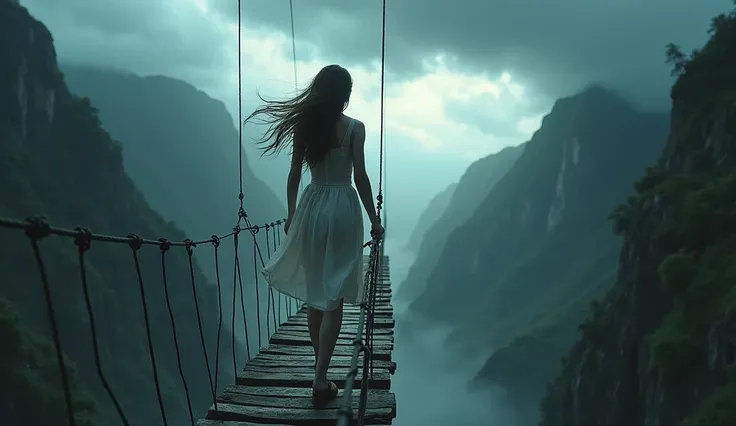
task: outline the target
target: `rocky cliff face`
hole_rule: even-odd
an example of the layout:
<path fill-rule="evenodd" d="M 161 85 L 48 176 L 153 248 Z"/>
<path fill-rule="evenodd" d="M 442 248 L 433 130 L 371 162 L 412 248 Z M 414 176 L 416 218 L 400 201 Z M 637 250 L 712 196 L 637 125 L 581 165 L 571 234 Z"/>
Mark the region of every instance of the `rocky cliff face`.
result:
<path fill-rule="evenodd" d="M 560 371 L 559 360 L 576 338 L 576 326 L 584 319 L 591 301 L 603 295 L 613 285 L 621 239 L 612 234 L 607 217 L 615 205 L 627 195 L 636 179 L 656 158 L 665 142 L 668 126 L 668 115 L 642 112 L 633 108 L 624 100 L 602 87 L 594 86 L 577 95 L 559 100 L 513 166 L 482 201 L 470 219 L 451 233 L 435 267 L 428 274 L 427 289 L 410 307 L 429 317 L 456 327 L 449 340 L 469 350 L 487 351 L 491 357 L 478 375 L 478 383 L 490 382 L 508 389 L 512 401 L 520 406 L 520 411 L 531 413 L 525 424 L 535 423 L 538 418 L 538 405 L 547 385 Z"/>
<path fill-rule="evenodd" d="M 606 218 L 611 209 L 629 190 L 633 181 L 656 156 L 664 141 L 667 125 L 667 116 L 636 111 L 620 98 L 600 87 L 593 87 L 578 95 L 558 101 L 513 167 L 496 185 L 465 224 L 453 231 L 427 281 L 426 291 L 412 304 L 413 308 L 435 319 L 458 326 L 457 336 L 465 335 L 468 342 L 481 342 L 497 347 L 517 336 L 519 324 L 544 326 L 550 317 L 579 298 L 587 299 L 600 290 L 608 269 L 614 268 L 619 241 L 611 235 Z"/>
<path fill-rule="evenodd" d="M 498 182 L 511 168 L 525 149 L 525 144 L 505 148 L 498 152 L 483 158 L 470 165 L 459 181 L 443 214 L 424 232 L 416 259 L 409 272 L 408 276 L 404 281 L 397 292 L 396 297 L 406 300 L 412 300 L 419 296 L 425 288 L 428 275 L 434 267 L 449 236 L 453 230 L 470 218 L 481 203 Z"/>
<path fill-rule="evenodd" d="M 71 92 L 89 98 L 97 108 L 103 125 L 113 138 L 122 144 L 125 169 L 154 209 L 179 226 L 193 239 L 206 238 L 213 233 L 221 235 L 230 231 L 237 221 L 239 180 L 238 133 L 232 118 L 223 104 L 186 82 L 162 76 L 141 77 L 136 75 L 76 65 L 61 67 Z M 243 157 L 243 176 L 244 208 L 253 224 L 271 223 L 286 216 L 286 210 L 277 197 L 252 171 L 248 159 Z M 249 314 L 251 344 L 257 347 L 256 294 L 252 270 L 253 244 L 241 244 L 239 257 L 249 261 L 243 264 L 244 271 L 243 284 L 246 291 L 246 309 Z M 208 250 L 195 255 L 212 283 L 217 279 L 212 255 Z M 232 244 L 222 244 L 219 254 L 220 265 L 233 265 L 234 255 Z M 260 279 L 260 309 L 265 312 L 269 307 L 267 283 Z M 272 242 L 266 242 L 266 231 L 256 235 L 266 257 L 267 248 L 273 248 Z M 224 294 L 232 294 L 232 279 L 221 279 Z M 231 316 L 231 303 L 224 303 L 225 319 Z M 262 321 L 262 334 L 271 328 Z M 276 303 L 278 310 L 285 314 L 285 308 Z"/>
<path fill-rule="evenodd" d="M 121 144 L 114 142 L 103 128 L 91 102 L 70 93 L 57 66 L 52 37 L 46 27 L 15 2 L 0 1 L 0 217 L 23 218 L 44 213 L 53 225 L 71 228 L 83 225 L 98 233 L 123 236 L 133 232 L 144 238 L 185 239 L 185 234 L 154 211 L 124 170 Z M 66 425 L 66 416 L 53 347 L 48 341 L 48 321 L 36 263 L 25 234 L 16 230 L 0 229 L 0 408 L 0 421 L 4 426 Z M 93 241 L 84 261 L 98 336 L 103 369 L 131 424 L 161 424 L 153 381 L 137 277 L 130 247 Z M 41 252 L 48 274 L 64 351 L 71 365 L 77 364 L 76 384 L 72 391 L 80 424 L 121 424 L 97 375 L 94 361 L 90 325 L 82 291 L 77 251 L 70 238 L 50 237 L 40 241 Z M 186 252 L 172 248 L 166 256 L 167 276 L 183 364 L 195 412 L 203 413 L 212 401 L 193 300 L 191 276 L 196 283 L 206 342 L 214 342 L 218 314 L 216 290 L 195 265 L 191 275 Z M 177 367 L 170 320 L 162 283 L 160 249 L 152 246 L 141 248 L 139 256 L 158 367 L 169 424 L 189 424 L 186 398 Z M 229 357 L 223 355 L 219 375 L 221 384 L 233 381 Z M 221 354 L 229 353 L 230 334 L 223 330 Z M 214 351 L 210 343 L 210 362 L 214 362 Z"/>
<path fill-rule="evenodd" d="M 582 336 L 570 352 L 562 373 L 550 387 L 542 409 L 544 426 L 622 425 L 633 426 L 723 426 L 736 424 L 736 209 L 733 204 L 736 199 L 736 12 L 715 18 L 711 38 L 703 49 L 686 58 L 675 49 L 671 49 L 670 58 L 681 75 L 672 91 L 672 122 L 669 140 L 658 162 L 637 183 L 635 193 L 613 213 L 614 227 L 625 238 L 619 260 L 617 284 L 581 326 Z"/>

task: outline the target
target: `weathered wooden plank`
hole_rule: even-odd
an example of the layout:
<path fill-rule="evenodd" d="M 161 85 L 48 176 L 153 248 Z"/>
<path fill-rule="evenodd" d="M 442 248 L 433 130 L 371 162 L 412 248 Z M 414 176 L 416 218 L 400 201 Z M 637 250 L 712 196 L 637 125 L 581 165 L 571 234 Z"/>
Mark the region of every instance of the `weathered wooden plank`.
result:
<path fill-rule="evenodd" d="M 266 366 L 284 366 L 288 365 L 312 367 L 314 366 L 314 357 L 280 355 L 260 354 L 248 361 L 248 364 L 254 364 Z M 351 365 L 351 357 L 333 357 L 330 364 L 330 368 L 337 367 L 347 367 Z M 381 360 L 373 360 L 374 367 L 389 368 L 393 367 L 393 362 Z M 362 355 L 359 359 L 359 364 L 362 363 Z"/>
<path fill-rule="evenodd" d="M 306 323 L 298 325 L 293 325 L 285 323 L 280 326 L 278 330 L 281 332 L 302 333 L 304 332 L 308 333 L 309 331 L 308 327 Z M 357 324 L 354 325 L 342 323 L 341 332 L 354 334 L 357 330 Z M 376 329 L 373 334 L 382 335 L 393 335 L 395 330 L 388 328 L 382 329 Z"/>
<path fill-rule="evenodd" d="M 259 351 L 264 354 L 277 354 L 315 357 L 314 356 L 314 349 L 310 346 L 296 346 L 288 345 L 272 344 L 263 348 Z M 374 360 L 391 360 L 391 350 L 384 347 L 374 347 L 372 354 Z M 333 357 L 345 356 L 349 357 L 353 355 L 353 346 L 336 346 L 333 353 Z"/>
<path fill-rule="evenodd" d="M 374 329 L 390 329 L 394 328 L 395 324 L 395 320 L 390 317 L 378 317 L 374 319 Z M 306 317 L 293 317 L 288 320 L 281 325 L 307 326 L 307 321 Z M 357 317 L 353 318 L 349 317 L 344 317 L 343 322 L 343 326 L 347 326 L 356 327 L 360 322 Z"/>
<path fill-rule="evenodd" d="M 311 387 L 314 379 L 314 373 L 264 372 L 246 370 L 239 373 L 236 379 L 236 384 L 248 386 L 271 386 L 294 387 Z M 390 373 L 383 371 L 374 371 L 373 379 L 370 382 L 373 389 L 390 389 Z M 334 372 L 328 371 L 327 377 L 334 382 L 341 388 L 345 387 L 346 378 L 346 374 L 339 372 Z M 358 389 L 361 385 L 361 377 L 359 374 L 354 381 L 354 387 Z"/>
<path fill-rule="evenodd" d="M 298 409 L 311 409 L 311 389 L 304 388 L 309 392 L 303 396 L 294 396 L 277 398 L 253 395 L 245 393 L 224 391 L 217 399 L 218 403 L 222 403 L 251 406 Z M 367 409 L 372 410 L 378 408 L 388 408 L 395 410 L 396 399 L 393 393 L 387 392 L 369 391 L 367 398 Z M 340 392 L 337 398 L 331 401 L 324 409 L 338 409 L 341 405 L 341 398 L 342 392 Z M 357 409 L 359 404 L 358 398 L 352 399 L 353 409 Z"/>
<path fill-rule="evenodd" d="M 315 372 L 314 365 L 264 365 L 256 363 L 248 363 L 243 370 L 247 372 L 256 372 L 270 374 L 270 373 L 287 374 L 311 374 L 313 377 Z M 332 366 L 327 370 L 332 373 L 345 375 L 349 372 L 350 368 L 349 366 Z M 374 365 L 373 370 L 374 374 L 378 372 L 386 373 L 390 373 L 390 367 L 379 367 Z M 362 363 L 358 367 L 359 374 L 362 374 Z"/>
<path fill-rule="evenodd" d="M 295 336 L 277 333 L 275 333 L 270 339 L 270 343 L 274 344 L 296 346 L 306 346 L 311 347 L 312 343 L 308 336 Z M 394 343 L 382 340 L 375 340 L 373 347 L 384 349 L 390 352 L 393 348 L 393 344 Z M 353 347 L 354 338 L 338 338 L 336 345 L 336 347 Z"/>
<path fill-rule="evenodd" d="M 289 336 L 297 338 L 310 340 L 310 335 L 308 331 L 300 331 L 280 330 L 273 335 L 284 336 Z M 374 340 L 389 343 L 393 343 L 393 335 L 384 333 L 374 333 Z M 338 341 L 347 340 L 351 341 L 355 339 L 356 333 L 347 331 L 341 331 L 338 336 Z"/>
<path fill-rule="evenodd" d="M 290 387 L 273 387 L 265 386 L 261 387 L 234 385 L 230 385 L 223 391 L 225 392 L 267 397 L 280 398 L 289 398 L 296 397 L 311 398 L 311 388 L 307 387 L 296 388 Z M 390 390 L 375 389 L 371 389 L 370 393 L 390 393 Z M 356 397 L 360 395 L 360 389 L 356 389 L 354 388 L 351 396 Z M 344 395 L 344 390 L 339 388 L 338 395 L 340 396 Z"/>
<path fill-rule="evenodd" d="M 233 404 L 218 404 L 219 411 L 210 410 L 207 418 L 213 419 L 257 422 L 273 424 L 279 422 L 297 426 L 335 425 L 338 415 L 338 409 L 315 410 L 311 409 L 285 409 L 266 407 L 256 407 Z M 365 421 L 369 424 L 390 424 L 393 417 L 391 408 L 379 408 L 365 412 Z"/>
<path fill-rule="evenodd" d="M 285 335 L 274 334 L 270 339 L 270 343 L 273 344 L 300 347 L 306 347 L 311 348 L 313 343 L 307 338 L 303 338 Z M 373 347 L 374 349 L 378 349 L 390 352 L 393 348 L 393 343 L 390 343 L 382 341 L 375 341 Z M 336 349 L 341 347 L 346 348 L 352 348 L 354 344 L 352 339 L 338 339 L 336 345 Z"/>
<path fill-rule="evenodd" d="M 201 419 L 197 421 L 197 426 L 263 426 L 263 423 L 259 423 L 236 421 L 219 420 L 207 419 Z M 269 424 L 269 426 L 289 426 L 284 424 Z"/>

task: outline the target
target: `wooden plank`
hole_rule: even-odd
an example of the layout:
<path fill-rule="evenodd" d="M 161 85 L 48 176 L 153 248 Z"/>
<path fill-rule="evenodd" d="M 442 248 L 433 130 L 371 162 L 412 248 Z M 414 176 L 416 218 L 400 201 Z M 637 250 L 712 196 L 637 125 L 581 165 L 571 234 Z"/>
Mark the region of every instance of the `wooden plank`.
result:
<path fill-rule="evenodd" d="M 303 366 L 275 365 L 261 365 L 257 363 L 247 363 L 243 371 L 248 372 L 254 372 L 268 374 L 306 374 L 314 376 L 315 370 L 314 365 Z M 331 366 L 327 371 L 330 373 L 346 376 L 350 370 L 350 366 Z M 374 365 L 373 370 L 374 374 L 379 373 L 390 373 L 390 367 L 378 367 Z M 362 374 L 362 362 L 358 367 L 358 375 Z"/>
<path fill-rule="evenodd" d="M 248 386 L 271 386 L 294 387 L 307 387 L 311 388 L 314 378 L 314 372 L 304 373 L 276 372 L 272 371 L 268 372 L 263 372 L 246 370 L 239 373 L 236 379 L 236 384 Z M 373 389 L 390 389 L 390 374 L 385 371 L 374 371 L 373 379 L 370 382 Z M 328 371 L 327 378 L 336 383 L 338 387 L 344 388 L 346 380 L 346 374 L 339 372 L 334 372 Z M 354 388 L 360 388 L 361 384 L 361 377 L 360 375 L 355 378 L 354 383 Z"/>
<path fill-rule="evenodd" d="M 374 320 L 374 329 L 393 329 L 395 325 L 395 321 L 393 318 L 381 317 L 375 317 Z M 281 325 L 307 326 L 307 321 L 306 317 L 296 317 L 290 319 Z M 351 318 L 345 317 L 343 320 L 343 326 L 357 327 L 357 324 L 359 324 L 358 318 Z"/>
<path fill-rule="evenodd" d="M 248 361 L 248 364 L 254 364 L 266 366 L 283 366 L 288 365 L 314 367 L 314 357 L 280 355 L 260 354 Z M 351 365 L 351 361 L 350 357 L 332 357 L 330 364 L 330 368 L 337 367 L 347 367 Z M 373 360 L 374 367 L 387 368 L 391 368 L 394 362 L 381 360 Z M 359 364 L 362 363 L 362 355 L 359 359 Z"/>
<path fill-rule="evenodd" d="M 270 338 L 270 344 L 310 347 L 312 346 L 311 340 L 307 337 L 295 336 L 276 333 Z M 379 348 L 390 352 L 393 348 L 393 344 L 394 343 L 382 340 L 375 340 L 374 348 Z M 354 338 L 338 338 L 336 345 L 336 347 L 348 347 L 352 348 Z"/>
<path fill-rule="evenodd" d="M 308 392 L 302 395 L 295 395 L 287 397 L 275 398 L 271 397 L 254 395 L 245 393 L 224 391 L 218 398 L 218 402 L 240 405 L 280 408 L 299 409 L 311 409 L 311 389 L 305 388 Z M 367 403 L 366 407 L 370 410 L 378 408 L 388 408 L 395 410 L 396 399 L 394 394 L 389 392 L 373 390 L 368 392 Z M 342 389 L 338 394 L 338 398 L 331 401 L 324 409 L 340 408 Z M 359 398 L 351 398 L 353 409 L 357 409 L 359 405 Z M 359 393 L 352 394 L 359 397 Z M 288 389 L 300 389 L 298 388 L 285 388 Z"/>
<path fill-rule="evenodd" d="M 235 385 L 230 385 L 223 391 L 231 393 L 239 393 L 249 395 L 279 398 L 285 398 L 298 397 L 311 398 L 311 388 L 307 387 L 298 388 L 286 387 L 271 387 L 267 386 L 259 387 Z M 370 393 L 389 393 L 390 391 L 386 390 L 372 389 Z M 360 389 L 353 388 L 352 397 L 358 397 L 360 394 Z M 338 395 L 340 396 L 344 395 L 344 389 L 339 389 Z"/>
<path fill-rule="evenodd" d="M 314 349 L 310 346 L 297 346 L 274 344 L 268 346 L 261 349 L 261 353 L 266 354 L 279 354 L 297 356 L 305 356 L 314 357 Z M 391 350 L 384 347 L 374 347 L 372 354 L 374 360 L 391 360 Z M 350 357 L 353 355 L 353 346 L 336 346 L 333 355 L 335 357 L 345 356 Z"/>
<path fill-rule="evenodd" d="M 263 423 L 258 423 L 235 421 L 218 420 L 206 419 L 201 419 L 197 421 L 197 426 L 263 426 Z M 284 424 L 268 424 L 271 426 L 289 426 Z"/>
<path fill-rule="evenodd" d="M 218 404 L 219 411 L 209 410 L 208 415 L 209 419 L 240 421 L 247 421 L 259 423 L 285 423 L 290 425 L 301 426 L 335 425 L 338 415 L 338 409 L 315 410 L 311 409 L 285 409 L 266 407 L 256 407 L 233 404 Z M 391 408 L 378 408 L 365 412 L 365 423 L 370 424 L 390 424 L 393 417 Z"/>
<path fill-rule="evenodd" d="M 303 324 L 297 325 L 285 324 L 287 323 L 281 325 L 278 330 L 282 332 L 300 333 L 304 332 L 308 333 L 309 331 L 308 327 L 306 322 Z M 349 333 L 354 334 L 357 330 L 357 324 L 354 325 L 350 324 L 344 324 L 341 328 L 341 333 Z M 378 329 L 374 331 L 374 334 L 381 335 L 393 335 L 395 330 L 388 328 L 384 329 Z"/>
<path fill-rule="evenodd" d="M 273 335 L 284 336 L 288 336 L 302 339 L 306 339 L 311 341 L 309 332 L 306 330 L 302 331 L 280 330 Z M 393 343 L 393 335 L 384 333 L 374 333 L 374 341 L 380 341 L 387 344 L 389 343 Z M 348 331 L 341 331 L 338 336 L 338 341 L 347 340 L 351 341 L 355 339 L 356 333 Z"/>

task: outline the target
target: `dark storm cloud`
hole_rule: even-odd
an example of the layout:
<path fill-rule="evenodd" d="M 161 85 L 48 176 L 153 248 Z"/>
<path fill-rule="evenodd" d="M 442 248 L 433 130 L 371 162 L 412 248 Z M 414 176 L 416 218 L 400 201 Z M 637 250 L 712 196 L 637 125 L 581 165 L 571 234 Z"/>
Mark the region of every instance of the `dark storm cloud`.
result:
<path fill-rule="evenodd" d="M 176 19 L 168 19 L 181 13 L 181 4 L 177 1 L 143 0 L 22 0 L 21 4 L 28 8 L 34 16 L 48 26 L 53 33 L 61 59 L 67 63 L 81 63 L 136 71 L 140 73 L 156 73 L 205 76 L 203 71 L 208 65 L 217 66 L 222 64 L 226 49 L 232 49 L 233 55 L 237 51 L 236 38 L 230 47 L 222 45 L 222 34 L 210 25 L 197 25 L 200 21 L 192 21 L 192 25 L 186 26 Z M 186 7 L 196 7 L 191 3 L 187 2 Z"/>
<path fill-rule="evenodd" d="M 664 61 L 664 46 L 670 42 L 680 43 L 688 50 L 703 44 L 710 18 L 733 7 L 731 0 L 455 0 L 398 0 L 387 2 L 387 61 L 390 67 L 402 75 L 421 73 L 420 58 L 439 52 L 455 55 L 464 69 L 493 72 L 509 70 L 526 84 L 554 96 L 566 95 L 592 82 L 603 82 L 649 106 L 662 106 L 666 102 L 671 79 Z M 381 1 L 321 0 L 294 0 L 297 39 L 307 39 L 320 46 L 321 53 L 348 63 L 363 63 L 377 59 L 380 52 Z M 243 0 L 243 16 L 246 21 L 269 25 L 289 33 L 288 0 Z M 229 14 L 235 10 L 235 1 L 215 0 L 215 6 Z"/>

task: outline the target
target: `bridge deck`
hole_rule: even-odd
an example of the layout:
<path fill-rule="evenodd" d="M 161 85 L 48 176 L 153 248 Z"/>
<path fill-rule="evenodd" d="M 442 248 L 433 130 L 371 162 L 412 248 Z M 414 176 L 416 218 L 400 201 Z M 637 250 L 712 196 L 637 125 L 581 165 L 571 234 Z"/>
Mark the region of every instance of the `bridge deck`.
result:
<path fill-rule="evenodd" d="M 339 397 L 331 402 L 324 410 L 314 410 L 311 406 L 311 386 L 313 378 L 315 357 L 312 349 L 307 326 L 306 312 L 304 308 L 288 318 L 270 338 L 270 344 L 260 349 L 260 353 L 247 362 L 243 370 L 237 377 L 236 384 L 225 389 L 218 397 L 218 412 L 211 406 L 205 419 L 199 421 L 197 426 L 219 426 L 292 425 L 311 426 L 336 424 L 339 408 L 342 404 L 343 391 L 353 352 L 352 342 L 356 334 L 360 307 L 345 305 L 343 323 L 327 377 L 336 383 L 340 389 Z M 389 391 L 391 382 L 390 377 L 395 366 L 392 361 L 394 323 L 389 274 L 388 256 L 384 256 L 382 267 L 383 282 L 378 288 L 373 350 L 374 372 L 370 385 L 365 420 L 365 425 L 389 425 L 396 415 L 396 404 L 395 395 Z M 362 367 L 353 384 L 352 404 L 356 414 L 359 402 Z M 362 366 L 363 358 L 361 354 L 358 365 Z"/>

